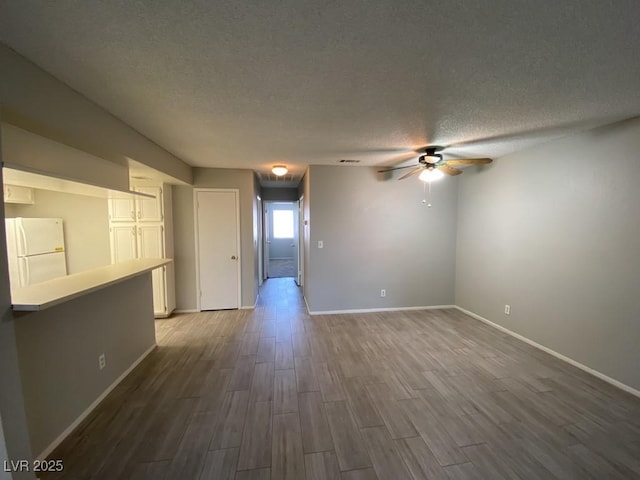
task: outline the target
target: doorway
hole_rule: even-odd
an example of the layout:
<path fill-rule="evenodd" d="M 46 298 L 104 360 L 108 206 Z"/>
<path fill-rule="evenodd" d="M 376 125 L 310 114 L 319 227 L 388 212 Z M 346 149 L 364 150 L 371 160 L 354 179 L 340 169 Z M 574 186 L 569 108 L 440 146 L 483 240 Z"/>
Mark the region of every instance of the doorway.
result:
<path fill-rule="evenodd" d="M 194 194 L 197 278 L 198 292 L 198 310 L 209 310 L 236 309 L 240 307 L 240 274 L 239 195 L 238 190 L 218 189 L 195 189 Z"/>
<path fill-rule="evenodd" d="M 299 257 L 299 237 L 298 202 L 265 202 L 264 215 L 264 242 L 263 246 L 264 270 L 266 278 L 273 278 L 292 277 L 298 284 Z"/>

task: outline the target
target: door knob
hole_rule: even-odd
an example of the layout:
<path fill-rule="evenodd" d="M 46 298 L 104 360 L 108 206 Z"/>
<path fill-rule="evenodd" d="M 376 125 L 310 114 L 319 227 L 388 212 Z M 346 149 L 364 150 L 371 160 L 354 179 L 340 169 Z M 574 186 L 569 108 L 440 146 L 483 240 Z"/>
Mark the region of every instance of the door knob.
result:
<path fill-rule="evenodd" d="M 238 258 L 234 255 L 232 256 L 231 257 L 232 260 L 236 260 Z"/>

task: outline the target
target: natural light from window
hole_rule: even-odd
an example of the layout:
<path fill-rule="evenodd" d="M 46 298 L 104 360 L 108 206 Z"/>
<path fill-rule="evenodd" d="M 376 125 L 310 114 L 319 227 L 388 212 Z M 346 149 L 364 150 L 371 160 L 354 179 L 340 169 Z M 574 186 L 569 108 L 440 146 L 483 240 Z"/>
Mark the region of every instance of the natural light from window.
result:
<path fill-rule="evenodd" d="M 294 227 L 293 210 L 273 210 L 273 234 L 274 238 L 293 238 L 294 234 Z"/>

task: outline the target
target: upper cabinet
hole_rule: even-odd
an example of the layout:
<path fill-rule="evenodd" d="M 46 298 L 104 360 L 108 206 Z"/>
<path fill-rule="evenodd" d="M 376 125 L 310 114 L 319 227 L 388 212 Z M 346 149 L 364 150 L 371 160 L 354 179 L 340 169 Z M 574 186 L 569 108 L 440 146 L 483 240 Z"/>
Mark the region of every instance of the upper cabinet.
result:
<path fill-rule="evenodd" d="M 109 207 L 109 220 L 112 222 L 134 222 L 136 218 L 136 213 L 135 200 L 132 198 L 110 198 L 108 203 Z"/>
<path fill-rule="evenodd" d="M 162 186 L 145 186 L 143 187 L 135 187 L 131 190 L 150 196 L 146 197 L 113 198 L 109 199 L 109 217 L 111 222 L 162 222 L 164 218 L 163 199 Z"/>
<path fill-rule="evenodd" d="M 136 199 L 137 219 L 141 222 L 159 222 L 163 221 L 162 187 L 158 187 L 154 186 L 150 187 L 144 186 L 146 187 L 136 187 L 133 189 L 137 192 L 153 196 L 154 198 L 137 197 Z"/>
<path fill-rule="evenodd" d="M 21 186 L 4 184 L 3 188 L 4 192 L 4 202 L 7 203 L 34 204 L 34 189 Z"/>

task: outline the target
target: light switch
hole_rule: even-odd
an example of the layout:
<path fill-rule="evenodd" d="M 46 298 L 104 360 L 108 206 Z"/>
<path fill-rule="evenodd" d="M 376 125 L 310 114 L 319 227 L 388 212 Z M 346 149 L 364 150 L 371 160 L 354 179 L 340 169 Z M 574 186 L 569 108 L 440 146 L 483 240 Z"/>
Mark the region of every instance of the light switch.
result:
<path fill-rule="evenodd" d="M 319 249 L 323 248 L 323 241 L 318 241 L 318 247 Z"/>

